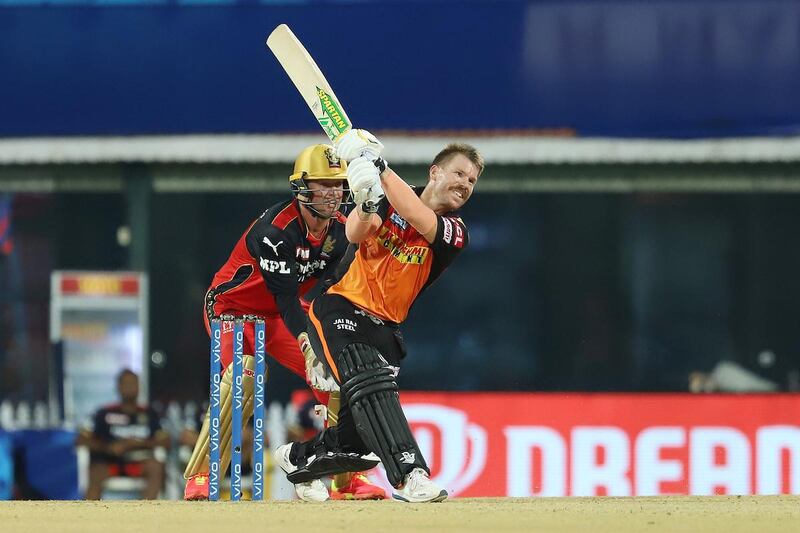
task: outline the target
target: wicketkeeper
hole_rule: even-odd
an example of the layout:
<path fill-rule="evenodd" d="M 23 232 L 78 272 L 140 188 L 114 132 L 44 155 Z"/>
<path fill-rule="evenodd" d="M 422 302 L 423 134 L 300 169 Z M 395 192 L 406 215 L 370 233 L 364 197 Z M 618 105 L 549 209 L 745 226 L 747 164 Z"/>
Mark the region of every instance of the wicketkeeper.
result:
<path fill-rule="evenodd" d="M 308 304 L 301 299 L 316 282 L 329 274 L 342 258 L 348 245 L 345 234 L 344 217 L 339 210 L 349 195 L 346 179 L 347 166 L 331 146 L 321 144 L 308 147 L 296 158 L 293 174 L 289 177 L 293 198 L 272 206 L 250 225 L 238 241 L 227 261 L 215 276 L 206 294 L 204 316 L 206 330 L 210 333 L 210 320 L 226 315 L 251 318 L 245 323 L 244 348 L 245 358 L 243 425 L 253 414 L 253 371 L 254 333 L 253 318 L 263 318 L 266 324 L 266 350 L 274 359 L 310 384 L 319 402 L 329 406 L 329 415 L 335 419 L 337 400 L 333 397 L 329 403 L 328 391 L 338 390 L 332 379 L 327 376 L 322 365 L 311 356 L 306 361 L 301 346 L 309 350 L 306 332 L 306 311 Z M 222 331 L 222 362 L 224 370 L 221 382 L 221 473 L 226 471 L 231 456 L 231 366 L 233 346 L 232 322 L 223 322 L 229 326 Z M 185 500 L 208 500 L 209 419 L 207 414 L 191 458 L 184 473 L 186 479 Z M 336 477 L 330 494 L 336 499 L 384 499 L 385 491 L 371 483 L 360 473 Z M 307 480 L 296 485 L 296 491 L 301 500 L 322 501 L 329 499 L 328 488 L 319 480 Z M 370 468 L 378 463 L 363 463 Z"/>

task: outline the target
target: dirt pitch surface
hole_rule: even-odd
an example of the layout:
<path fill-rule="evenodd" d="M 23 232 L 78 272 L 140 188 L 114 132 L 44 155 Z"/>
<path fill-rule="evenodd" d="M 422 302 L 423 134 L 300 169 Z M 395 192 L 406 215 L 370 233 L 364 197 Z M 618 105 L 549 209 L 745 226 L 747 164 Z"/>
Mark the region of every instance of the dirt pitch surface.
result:
<path fill-rule="evenodd" d="M 486 532 L 494 533 L 510 531 L 543 532 L 685 532 L 762 533 L 800 531 L 800 496 L 686 497 L 672 496 L 641 498 L 543 498 L 452 499 L 440 504 L 405 504 L 391 501 L 371 502 L 330 502 L 315 504 L 298 502 L 230 503 L 146 501 L 110 502 L 57 501 L 47 502 L 0 502 L 0 530 L 4 533 L 30 533 L 35 531 L 88 533 L 97 532 L 174 532 L 211 533 L 257 531 L 376 531 L 380 533 L 421 531 Z"/>

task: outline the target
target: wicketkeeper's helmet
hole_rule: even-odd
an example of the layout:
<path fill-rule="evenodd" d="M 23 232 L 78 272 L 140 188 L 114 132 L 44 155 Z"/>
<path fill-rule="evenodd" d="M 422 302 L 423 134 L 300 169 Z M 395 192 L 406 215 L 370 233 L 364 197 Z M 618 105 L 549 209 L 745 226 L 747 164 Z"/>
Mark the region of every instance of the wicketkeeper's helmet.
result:
<path fill-rule="evenodd" d="M 339 158 L 333 146 L 322 144 L 306 147 L 298 156 L 295 162 L 294 172 L 288 177 L 293 195 L 316 215 L 322 215 L 314 207 L 324 202 L 312 202 L 313 196 L 306 182 L 316 180 L 343 180 L 343 193 L 342 204 L 348 203 L 349 197 L 349 189 L 347 185 L 347 164 L 345 160 Z"/>

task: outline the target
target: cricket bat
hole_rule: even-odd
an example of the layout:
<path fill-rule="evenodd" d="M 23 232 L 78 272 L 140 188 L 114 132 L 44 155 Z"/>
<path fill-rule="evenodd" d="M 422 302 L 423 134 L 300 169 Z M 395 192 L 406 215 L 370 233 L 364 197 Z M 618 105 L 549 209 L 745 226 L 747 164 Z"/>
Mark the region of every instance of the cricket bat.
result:
<path fill-rule="evenodd" d="M 332 142 L 341 135 L 351 129 L 352 125 L 333 90 L 312 57 L 286 24 L 281 24 L 272 31 L 267 40 L 267 45 L 278 60 L 321 126 Z"/>

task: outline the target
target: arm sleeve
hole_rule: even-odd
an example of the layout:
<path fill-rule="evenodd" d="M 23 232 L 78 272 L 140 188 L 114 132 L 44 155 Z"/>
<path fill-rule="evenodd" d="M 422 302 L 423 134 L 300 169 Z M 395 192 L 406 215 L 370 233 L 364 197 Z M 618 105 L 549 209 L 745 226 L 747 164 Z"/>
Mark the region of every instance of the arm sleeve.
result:
<path fill-rule="evenodd" d="M 456 216 L 437 216 L 437 227 L 436 236 L 431 246 L 435 254 L 446 262 L 450 261 L 468 245 L 469 239 L 468 233 L 465 225 L 462 219 Z"/>
<path fill-rule="evenodd" d="M 302 332 L 306 330 L 306 316 L 299 302 L 299 289 L 297 269 L 294 255 L 295 251 L 295 246 L 287 232 L 270 225 L 261 231 L 253 230 L 247 235 L 246 242 L 249 251 L 256 260 L 268 291 L 273 295 L 282 318 L 290 332 L 296 337 Z"/>

